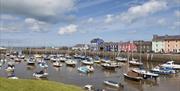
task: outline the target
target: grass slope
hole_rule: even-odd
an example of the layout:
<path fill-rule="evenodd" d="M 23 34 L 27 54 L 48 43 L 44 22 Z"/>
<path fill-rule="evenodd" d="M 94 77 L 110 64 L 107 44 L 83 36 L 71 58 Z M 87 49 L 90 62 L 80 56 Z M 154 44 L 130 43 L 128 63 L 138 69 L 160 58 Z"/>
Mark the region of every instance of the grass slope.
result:
<path fill-rule="evenodd" d="M 21 79 L 15 80 L 3 78 L 0 77 L 0 91 L 84 91 L 80 88 L 75 86 L 69 85 L 67 85 L 60 83 L 50 81 L 38 80 L 29 80 Z"/>

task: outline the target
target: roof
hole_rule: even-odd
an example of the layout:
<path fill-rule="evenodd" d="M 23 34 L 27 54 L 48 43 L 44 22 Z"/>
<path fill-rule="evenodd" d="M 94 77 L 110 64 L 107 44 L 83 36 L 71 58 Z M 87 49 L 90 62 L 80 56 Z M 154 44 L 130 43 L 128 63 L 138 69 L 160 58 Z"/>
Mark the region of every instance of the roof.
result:
<path fill-rule="evenodd" d="M 96 39 L 93 39 L 89 42 L 94 43 L 103 43 L 104 41 L 105 40 L 98 38 L 94 38 Z"/>
<path fill-rule="evenodd" d="M 162 36 L 154 35 L 152 40 L 154 41 L 158 41 L 169 40 L 180 40 L 180 35 L 175 35 L 171 36 L 173 35 L 168 35 Z"/>

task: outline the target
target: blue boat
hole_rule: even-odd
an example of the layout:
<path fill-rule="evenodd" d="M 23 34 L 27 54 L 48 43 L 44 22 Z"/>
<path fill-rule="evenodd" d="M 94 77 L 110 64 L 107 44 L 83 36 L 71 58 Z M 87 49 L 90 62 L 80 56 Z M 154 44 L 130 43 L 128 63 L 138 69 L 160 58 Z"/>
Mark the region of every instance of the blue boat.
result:
<path fill-rule="evenodd" d="M 157 66 L 154 68 L 150 70 L 153 72 L 159 74 L 165 74 L 163 75 L 170 74 L 175 74 L 176 73 L 174 69 L 169 67 L 161 67 Z"/>

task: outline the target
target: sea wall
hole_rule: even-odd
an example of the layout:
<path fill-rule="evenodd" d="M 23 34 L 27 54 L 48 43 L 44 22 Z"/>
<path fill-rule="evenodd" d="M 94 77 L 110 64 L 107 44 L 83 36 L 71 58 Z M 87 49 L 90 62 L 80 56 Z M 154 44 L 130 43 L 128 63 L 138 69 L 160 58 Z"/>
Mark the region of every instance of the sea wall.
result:
<path fill-rule="evenodd" d="M 100 51 L 96 52 L 90 51 L 79 51 L 67 50 L 51 49 L 24 49 L 22 52 L 26 54 L 59 54 L 59 53 L 72 55 L 77 54 L 83 54 L 91 56 L 95 56 L 97 55 L 101 57 L 103 57 L 107 56 L 113 59 L 117 56 L 128 57 L 128 54 L 130 58 L 132 57 L 136 58 L 140 58 L 140 54 L 142 59 L 144 61 L 154 61 L 165 62 L 171 60 L 173 60 L 179 63 L 180 63 L 180 54 L 163 54 L 147 53 L 127 53 L 121 52 L 123 53 L 115 52 L 108 52 Z"/>

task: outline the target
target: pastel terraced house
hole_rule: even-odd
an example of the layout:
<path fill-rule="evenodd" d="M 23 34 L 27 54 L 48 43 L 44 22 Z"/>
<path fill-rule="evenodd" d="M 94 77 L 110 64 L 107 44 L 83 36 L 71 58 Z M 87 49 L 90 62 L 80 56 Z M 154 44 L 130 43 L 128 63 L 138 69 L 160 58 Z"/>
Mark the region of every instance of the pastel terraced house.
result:
<path fill-rule="evenodd" d="M 179 53 L 180 51 L 180 35 L 176 35 L 172 36 L 168 35 L 162 36 L 154 35 L 152 41 L 152 50 L 157 53 Z"/>

